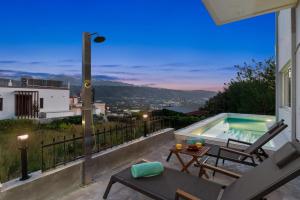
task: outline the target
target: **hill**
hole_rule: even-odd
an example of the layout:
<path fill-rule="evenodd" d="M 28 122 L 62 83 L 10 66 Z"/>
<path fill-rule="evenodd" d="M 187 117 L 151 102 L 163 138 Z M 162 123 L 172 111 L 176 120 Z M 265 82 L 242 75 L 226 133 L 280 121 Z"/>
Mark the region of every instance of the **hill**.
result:
<path fill-rule="evenodd" d="M 216 94 L 215 92 L 198 90 L 196 91 L 187 91 L 166 89 L 146 87 L 130 86 L 115 86 L 95 85 L 95 100 L 101 100 L 114 106 L 118 106 L 120 108 L 124 107 L 139 108 L 150 108 L 148 107 L 156 108 L 165 107 L 169 105 L 197 106 L 203 105 L 208 99 Z M 78 95 L 80 92 L 80 86 L 71 86 L 71 95 Z"/>

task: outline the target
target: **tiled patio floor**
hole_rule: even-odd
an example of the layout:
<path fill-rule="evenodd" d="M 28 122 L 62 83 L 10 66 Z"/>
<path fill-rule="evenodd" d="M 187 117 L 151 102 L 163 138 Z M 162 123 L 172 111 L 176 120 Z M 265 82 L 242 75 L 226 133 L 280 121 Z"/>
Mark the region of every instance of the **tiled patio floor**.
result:
<path fill-rule="evenodd" d="M 101 199 L 111 175 L 123 169 L 121 167 L 116 169 L 112 169 L 108 171 L 103 172 L 101 176 L 97 177 L 94 183 L 86 187 L 83 187 L 61 198 L 60 200 L 99 200 Z M 266 198 L 269 200 L 300 200 L 300 177 L 292 181 L 271 194 Z M 152 161 L 161 161 L 165 166 L 174 168 L 179 170 L 180 165 L 176 157 L 174 155 L 171 159 L 169 163 L 165 161 L 168 154 L 168 150 L 175 142 L 171 141 L 163 146 L 159 146 L 156 150 L 149 153 L 143 156 L 142 158 Z M 149 198 L 116 182 L 113 186 L 107 199 L 114 200 L 147 200 L 151 198 Z M 250 169 L 251 167 L 240 165 L 235 164 L 237 163 L 226 162 L 225 164 L 226 168 L 236 172 L 242 173 Z M 228 184 L 235 179 L 219 174 L 216 174 L 215 178 L 211 180 L 221 183 Z M 197 175 L 199 169 L 195 167 L 190 167 L 191 171 L 193 175 Z M 128 165 L 123 167 L 124 168 L 128 167 L 132 163 L 137 161 L 131 161 Z M 210 162 L 214 162 L 214 159 L 210 159 Z"/>

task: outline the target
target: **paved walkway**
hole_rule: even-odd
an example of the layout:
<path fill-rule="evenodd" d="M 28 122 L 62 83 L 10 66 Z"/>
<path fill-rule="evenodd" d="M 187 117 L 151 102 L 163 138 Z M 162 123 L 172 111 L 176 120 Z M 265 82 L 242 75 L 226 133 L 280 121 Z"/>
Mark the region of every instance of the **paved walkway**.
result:
<path fill-rule="evenodd" d="M 122 168 L 112 169 L 103 173 L 103 174 L 96 178 L 95 182 L 87 187 L 83 187 L 65 196 L 60 198 L 60 200 L 101 200 L 105 190 L 108 182 L 111 175 L 129 166 L 136 161 L 132 161 Z M 269 200 L 300 200 L 300 177 L 275 191 L 266 198 Z M 116 183 L 113 186 L 108 197 L 109 200 L 149 200 L 151 199 L 120 184 Z M 172 157 L 169 163 L 165 161 L 168 154 L 168 149 L 173 145 L 173 141 L 171 141 L 165 145 L 157 148 L 156 150 L 145 155 L 142 158 L 152 161 L 161 161 L 165 166 L 170 167 L 177 169 L 180 169 L 180 165 L 175 156 Z M 252 168 L 242 165 L 238 165 L 235 163 L 230 162 L 226 162 L 225 165 L 226 169 L 229 169 L 236 172 L 242 173 Z M 228 184 L 235 180 L 217 173 L 215 178 L 212 180 L 224 184 Z M 189 168 L 193 175 L 197 175 L 199 169 L 195 167 Z M 213 163 L 214 159 L 208 160 Z"/>

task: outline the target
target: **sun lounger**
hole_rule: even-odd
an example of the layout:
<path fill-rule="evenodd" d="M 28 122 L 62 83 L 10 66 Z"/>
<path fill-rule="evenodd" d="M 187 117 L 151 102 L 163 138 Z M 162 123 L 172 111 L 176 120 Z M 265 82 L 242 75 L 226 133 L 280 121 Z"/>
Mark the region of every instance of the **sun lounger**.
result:
<path fill-rule="evenodd" d="M 238 174 L 204 163 L 201 167 L 214 170 L 232 177 L 237 178 L 233 183 L 227 186 L 216 183 L 211 181 L 174 170 L 167 167 L 161 175 L 147 178 L 133 178 L 130 172 L 130 167 L 112 176 L 105 192 L 102 198 L 106 199 L 113 184 L 118 182 L 153 199 L 160 200 L 173 200 L 175 199 L 198 200 L 258 200 L 263 198 L 268 194 L 293 179 L 300 175 L 300 143 L 296 142 L 289 142 L 258 166 L 249 171 L 242 176 Z"/>

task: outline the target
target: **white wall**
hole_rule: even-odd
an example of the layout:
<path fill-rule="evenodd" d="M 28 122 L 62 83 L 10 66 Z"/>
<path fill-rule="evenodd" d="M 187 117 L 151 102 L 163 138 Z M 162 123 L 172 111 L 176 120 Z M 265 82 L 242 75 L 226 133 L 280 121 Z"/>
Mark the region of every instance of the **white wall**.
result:
<path fill-rule="evenodd" d="M 279 12 L 278 19 L 278 31 L 277 35 L 278 39 L 278 63 L 279 71 L 281 71 L 281 70 L 284 66 L 291 58 L 291 11 L 290 9 L 286 9 Z"/>
<path fill-rule="evenodd" d="M 286 9 L 279 12 L 277 22 L 277 30 L 278 30 L 277 34 L 278 44 L 277 48 L 278 70 L 276 75 L 278 76 L 278 81 L 279 82 L 275 83 L 279 85 L 277 92 L 278 97 L 279 95 L 277 107 L 278 105 L 278 117 L 277 115 L 278 120 L 284 119 L 286 124 L 288 125 L 287 129 L 284 130 L 284 134 L 290 141 L 291 137 L 291 108 L 285 107 L 282 106 L 282 101 L 283 93 L 281 72 L 282 70 L 291 59 L 291 11 L 290 9 Z"/>
<path fill-rule="evenodd" d="M 94 109 L 93 110 L 93 114 L 100 115 L 101 114 L 105 115 L 105 103 L 94 103 L 94 107 L 93 105 Z"/>
<path fill-rule="evenodd" d="M 280 11 L 278 18 L 278 33 L 277 31 L 278 37 L 278 67 L 280 71 L 291 58 L 291 51 L 292 47 L 291 46 L 292 42 L 291 23 L 291 9 Z M 300 140 L 300 48 L 296 52 L 296 109 L 296 129 L 297 139 Z M 291 127 L 292 109 L 281 107 L 279 109 L 279 119 L 283 118 L 289 126 L 287 131 L 291 133 Z M 296 44 L 293 44 L 297 47 L 300 42 L 300 4 L 296 8 Z M 277 95 L 282 96 L 282 88 L 280 88 Z"/>
<path fill-rule="evenodd" d="M 39 93 L 39 98 L 44 98 L 44 108 L 39 110 L 41 111 L 39 112 L 51 112 L 64 111 L 68 111 L 69 109 L 69 90 L 57 89 L 38 89 Z"/>
<path fill-rule="evenodd" d="M 15 114 L 15 95 L 14 91 L 18 90 L 18 88 L 4 88 L 0 87 L 0 98 L 3 98 L 3 109 L 4 110 L 0 111 L 0 119 L 7 119 L 14 118 Z"/>
<path fill-rule="evenodd" d="M 288 126 L 283 132 L 283 133 L 288 140 L 290 141 L 291 139 L 291 109 L 289 108 L 279 108 L 279 120 L 282 119 L 286 120 L 285 121 L 285 124 L 289 125 Z"/>
<path fill-rule="evenodd" d="M 40 89 L 28 88 L 0 87 L 0 98 L 3 98 L 3 111 L 0 111 L 0 119 L 7 119 L 14 118 L 15 116 L 15 91 L 38 91 L 39 93 L 39 98 L 44 98 L 44 108 L 39 110 L 41 111 L 39 112 L 52 112 L 65 111 L 69 111 L 69 90 L 61 89 Z"/>
<path fill-rule="evenodd" d="M 296 103 L 296 121 L 297 119 L 296 125 L 296 129 L 297 139 L 300 140 L 300 49 L 298 49 L 296 53 L 296 91 L 296 98 L 297 96 Z M 296 45 L 297 47 L 299 43 L 300 45 L 300 6 L 299 3 L 296 9 Z"/>

